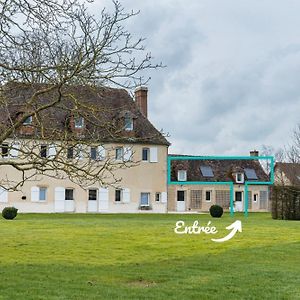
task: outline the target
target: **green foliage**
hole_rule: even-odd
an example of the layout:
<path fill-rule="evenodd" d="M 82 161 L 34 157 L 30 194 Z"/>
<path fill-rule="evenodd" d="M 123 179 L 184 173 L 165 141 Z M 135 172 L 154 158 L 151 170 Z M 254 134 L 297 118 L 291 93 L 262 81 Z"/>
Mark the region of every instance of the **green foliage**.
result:
<path fill-rule="evenodd" d="M 221 206 L 217 205 L 212 205 L 209 210 L 211 216 L 215 218 L 220 218 L 223 214 L 223 208 Z"/>
<path fill-rule="evenodd" d="M 272 189 L 272 218 L 275 219 L 296 220 L 300 220 L 300 188 L 295 187 L 291 186 L 274 186 Z"/>
<path fill-rule="evenodd" d="M 5 207 L 2 211 L 2 215 L 4 219 L 10 220 L 14 219 L 17 215 L 17 211 L 19 210 L 14 207 Z"/>

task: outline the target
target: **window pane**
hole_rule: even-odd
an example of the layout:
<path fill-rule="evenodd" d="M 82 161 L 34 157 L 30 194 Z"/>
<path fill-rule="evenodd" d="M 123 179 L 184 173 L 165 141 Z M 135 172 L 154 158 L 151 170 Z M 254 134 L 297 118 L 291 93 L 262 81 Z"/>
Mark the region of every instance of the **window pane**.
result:
<path fill-rule="evenodd" d="M 40 149 L 40 156 L 44 158 L 48 157 L 47 156 L 47 146 L 46 145 L 42 145 Z"/>
<path fill-rule="evenodd" d="M 123 153 L 123 149 L 121 148 L 117 148 L 116 151 L 116 160 L 122 160 Z"/>
<path fill-rule="evenodd" d="M 91 155 L 91 159 L 96 160 L 97 158 L 97 148 L 95 147 L 91 147 L 91 153 L 90 153 Z"/>
<path fill-rule="evenodd" d="M 116 202 L 120 202 L 121 200 L 121 190 L 120 189 L 116 189 L 115 192 L 115 200 Z"/>
<path fill-rule="evenodd" d="M 156 193 L 155 198 L 156 201 L 159 202 L 161 197 L 161 193 Z"/>
<path fill-rule="evenodd" d="M 8 144 L 2 144 L 2 150 L 1 148 L 2 153 L 2 157 L 7 157 L 8 155 Z"/>
<path fill-rule="evenodd" d="M 200 170 L 203 176 L 206 177 L 214 177 L 214 175 L 211 167 L 209 166 L 200 166 Z"/>
<path fill-rule="evenodd" d="M 211 191 L 206 191 L 206 201 L 210 201 L 211 199 Z"/>
<path fill-rule="evenodd" d="M 141 205 L 149 205 L 149 193 L 141 193 Z"/>
<path fill-rule="evenodd" d="M 127 131 L 133 130 L 133 121 L 131 117 L 125 117 L 125 130 L 129 130 Z"/>
<path fill-rule="evenodd" d="M 76 117 L 74 121 L 76 129 L 77 128 L 82 128 L 84 124 L 84 118 L 82 117 Z"/>
<path fill-rule="evenodd" d="M 41 201 L 45 201 L 46 199 L 46 188 L 41 187 L 40 189 L 39 187 L 39 200 Z"/>
<path fill-rule="evenodd" d="M 179 170 L 178 173 L 178 181 L 186 181 L 187 175 L 187 174 L 186 170 Z"/>
<path fill-rule="evenodd" d="M 67 150 L 67 157 L 68 159 L 72 159 L 74 155 L 74 151 L 73 147 L 69 147 Z"/>
<path fill-rule="evenodd" d="M 32 116 L 28 116 L 30 117 L 27 117 L 23 123 L 25 125 L 27 125 L 32 123 Z"/>
<path fill-rule="evenodd" d="M 93 201 L 97 200 L 97 190 L 96 189 L 92 189 L 90 190 L 89 191 L 89 196 L 88 200 L 92 200 Z"/>
<path fill-rule="evenodd" d="M 65 192 L 65 200 L 74 200 L 73 195 L 73 189 L 66 189 Z"/>
<path fill-rule="evenodd" d="M 148 161 L 149 157 L 148 159 L 149 155 L 149 148 L 143 148 L 142 153 L 142 160 L 144 161 Z"/>
<path fill-rule="evenodd" d="M 258 178 L 254 169 L 250 169 L 246 168 L 244 169 L 247 179 L 254 180 L 258 179 Z"/>

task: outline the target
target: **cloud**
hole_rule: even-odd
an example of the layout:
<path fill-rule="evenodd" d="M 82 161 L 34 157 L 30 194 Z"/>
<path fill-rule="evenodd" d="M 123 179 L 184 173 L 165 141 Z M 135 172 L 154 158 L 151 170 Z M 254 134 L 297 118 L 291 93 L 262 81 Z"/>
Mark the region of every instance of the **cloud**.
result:
<path fill-rule="evenodd" d="M 246 154 L 253 148 L 259 149 L 263 143 L 278 148 L 288 142 L 292 130 L 300 120 L 300 91 L 299 87 L 300 57 L 300 20 L 298 16 L 300 1 L 256 1 L 250 0 L 238 1 L 230 0 L 222 1 L 208 0 L 187 2 L 178 0 L 142 1 L 125 0 L 121 2 L 126 9 L 140 9 L 141 13 L 127 24 L 130 32 L 137 36 L 147 37 L 146 44 L 147 48 L 158 61 L 162 61 L 168 66 L 162 70 L 148 72 L 152 79 L 149 85 L 149 111 L 150 119 L 158 129 L 162 128 L 171 134 L 171 152 L 203 155 L 214 154 Z M 96 2 L 100 9 L 102 2 Z"/>

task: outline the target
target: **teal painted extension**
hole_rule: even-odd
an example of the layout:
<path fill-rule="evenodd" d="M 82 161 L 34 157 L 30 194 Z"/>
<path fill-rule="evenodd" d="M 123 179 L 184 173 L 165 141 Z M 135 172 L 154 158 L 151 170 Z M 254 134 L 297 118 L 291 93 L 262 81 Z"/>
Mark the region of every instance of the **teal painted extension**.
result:
<path fill-rule="evenodd" d="M 231 217 L 234 213 L 234 188 L 235 184 L 240 186 L 244 185 L 244 201 L 243 210 L 246 217 L 248 214 L 248 202 L 252 200 L 248 198 L 249 185 L 264 185 L 271 186 L 274 182 L 274 158 L 271 156 L 191 156 L 177 156 L 169 155 L 167 163 L 168 165 L 168 183 L 169 187 L 176 185 L 191 185 L 189 186 L 198 185 L 224 185 L 229 186 L 230 192 L 230 206 L 229 206 Z M 264 161 L 270 167 L 270 173 L 268 176 L 264 171 L 259 161 Z"/>

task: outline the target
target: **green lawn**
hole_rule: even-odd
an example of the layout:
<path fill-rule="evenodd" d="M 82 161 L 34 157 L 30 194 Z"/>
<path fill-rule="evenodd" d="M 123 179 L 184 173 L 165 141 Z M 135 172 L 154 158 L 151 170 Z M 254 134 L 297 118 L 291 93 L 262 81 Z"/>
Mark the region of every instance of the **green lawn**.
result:
<path fill-rule="evenodd" d="M 213 219 L 208 215 L 125 215 L 21 214 L 13 221 L 0 220 L 1 241 L 0 246 L 0 299 L 161 299 L 300 299 L 300 222 L 272 220 L 268 213 L 249 214 L 247 219 L 242 215 L 237 215 L 233 219 L 227 214 L 220 219 Z M 219 231 L 217 235 L 176 235 L 173 230 L 177 220 L 183 220 L 190 225 L 196 220 L 205 225 L 210 219 Z M 210 239 L 224 236 L 230 232 L 224 228 L 232 223 L 236 219 L 241 219 L 244 231 L 235 235 L 230 241 L 223 243 L 214 243 Z"/>

